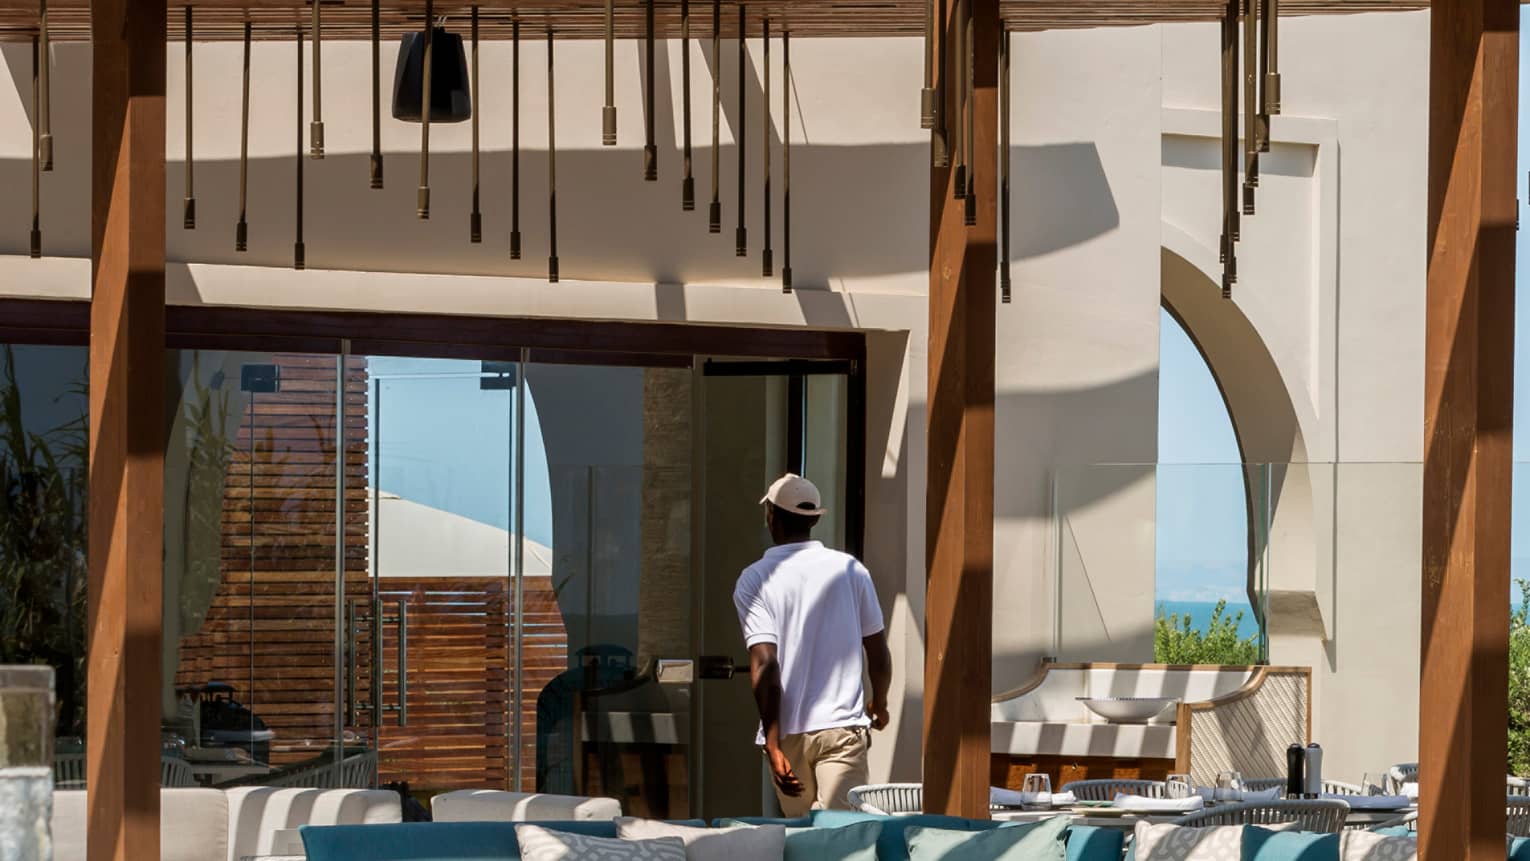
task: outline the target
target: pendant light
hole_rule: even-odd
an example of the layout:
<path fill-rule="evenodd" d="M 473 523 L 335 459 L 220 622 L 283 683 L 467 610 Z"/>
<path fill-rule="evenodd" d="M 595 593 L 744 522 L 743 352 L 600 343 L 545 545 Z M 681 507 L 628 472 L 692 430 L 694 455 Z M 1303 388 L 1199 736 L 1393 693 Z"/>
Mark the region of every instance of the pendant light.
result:
<path fill-rule="evenodd" d="M 617 111 L 614 100 L 614 0 L 605 0 L 605 102 L 602 112 L 602 145 L 607 146 L 615 146 L 617 142 Z"/>
<path fill-rule="evenodd" d="M 921 90 L 921 108 L 920 123 L 922 129 L 932 129 L 934 125 L 935 92 L 933 84 L 934 21 L 934 0 L 925 0 L 924 13 L 924 51 L 923 86 Z"/>
<path fill-rule="evenodd" d="M 970 227 L 976 225 L 975 177 L 976 173 L 975 146 L 975 119 L 976 109 L 975 86 L 975 47 L 976 28 L 971 17 L 971 0 L 967 0 L 965 5 L 969 16 L 965 28 L 965 49 L 963 55 L 966 110 L 963 138 L 965 149 L 966 179 L 964 191 L 964 225 Z"/>
<path fill-rule="evenodd" d="M 762 254 L 762 276 L 771 277 L 773 273 L 773 266 L 771 240 L 771 197 L 770 176 L 771 158 L 770 135 L 770 93 L 769 20 L 767 16 L 762 16 L 762 44 L 763 48 L 762 71 L 762 118 L 761 122 L 763 182 L 763 224 L 764 238 Z"/>
<path fill-rule="evenodd" d="M 1260 147 L 1257 130 L 1258 106 L 1258 63 L 1256 56 L 1258 51 L 1257 18 L 1258 0 L 1243 0 L 1244 68 L 1242 77 L 1244 101 L 1244 177 L 1242 205 L 1242 214 L 1252 216 L 1256 214 L 1256 190 L 1259 184 L 1259 155 Z"/>
<path fill-rule="evenodd" d="M 183 200 L 183 229 L 194 229 L 196 225 L 194 184 L 193 85 L 193 8 L 189 4 L 184 8 L 185 98 L 185 192 Z"/>
<path fill-rule="evenodd" d="M 555 39 L 553 31 L 549 28 L 547 36 L 548 128 L 548 172 L 549 194 L 549 283 L 559 283 L 559 268 L 557 252 L 556 175 L 555 98 L 554 75 L 554 47 Z"/>
<path fill-rule="evenodd" d="M 303 29 L 300 23 L 296 29 L 297 90 L 296 107 L 295 214 L 294 270 L 303 270 L 306 266 L 306 256 L 304 238 L 304 148 L 303 122 L 304 78 Z"/>
<path fill-rule="evenodd" d="M 737 176 L 738 192 L 738 221 L 736 231 L 736 257 L 747 257 L 746 202 L 746 120 L 747 110 L 745 86 L 746 43 L 745 45 L 747 7 L 741 3 L 738 8 L 739 14 L 738 53 L 738 127 L 736 135 L 736 144 L 738 160 Z"/>
<path fill-rule="evenodd" d="M 1263 33 L 1264 40 L 1261 54 L 1264 61 L 1262 78 L 1261 105 L 1264 117 L 1265 134 L 1263 141 L 1263 151 L 1268 152 L 1270 147 L 1270 117 L 1281 113 L 1281 77 L 1279 71 L 1278 35 L 1279 31 L 1279 0 L 1261 0 L 1264 4 L 1262 17 L 1264 22 Z"/>
<path fill-rule="evenodd" d="M 934 37 L 932 49 L 945 69 L 937 77 L 935 67 L 935 57 L 931 58 L 931 74 L 934 78 L 931 119 L 931 162 L 933 167 L 946 168 L 950 162 L 946 125 L 947 115 L 946 95 L 948 91 L 950 66 L 947 12 L 947 0 L 934 0 L 935 16 L 929 25 Z"/>
<path fill-rule="evenodd" d="M 1011 267 L 1011 179 L 1010 175 L 1011 71 L 1012 38 L 1009 32 L 1001 28 L 999 52 L 1000 60 L 1000 149 L 999 158 L 1000 172 L 1001 234 L 1000 238 L 1001 254 L 999 278 L 1002 304 L 1010 304 L 1012 300 Z"/>
<path fill-rule="evenodd" d="M 691 68 L 689 49 L 689 0 L 681 0 L 681 23 L 680 27 L 682 70 L 682 108 L 683 150 L 682 211 L 693 211 L 695 207 L 694 182 L 692 171 Z"/>
<path fill-rule="evenodd" d="M 522 256 L 520 222 L 520 39 L 520 24 L 518 12 L 513 12 L 512 27 L 512 144 L 510 260 L 519 260 Z"/>
<path fill-rule="evenodd" d="M 782 88 L 783 124 L 782 130 L 783 148 L 783 250 L 782 285 L 784 294 L 793 291 L 790 245 L 791 234 L 790 169 L 791 135 L 791 109 L 792 81 L 790 59 L 790 30 L 782 29 L 782 59 L 783 65 Z"/>
<path fill-rule="evenodd" d="M 1240 0 L 1227 0 L 1221 24 L 1222 96 L 1222 131 L 1223 227 L 1221 243 L 1221 258 L 1223 266 L 1222 293 L 1224 298 L 1230 298 L 1232 288 L 1237 279 L 1235 246 L 1240 234 L 1240 214 L 1237 204 L 1237 74 L 1238 62 L 1237 39 L 1237 21 Z"/>
<path fill-rule="evenodd" d="M 471 75 L 470 92 L 472 101 L 471 114 L 471 191 L 470 242 L 477 244 L 482 242 L 482 221 L 480 205 L 480 145 L 479 86 L 479 7 L 475 5 L 471 9 L 470 37 L 471 41 Z"/>
<path fill-rule="evenodd" d="M 374 189 L 382 189 L 384 185 L 383 159 L 381 145 L 381 84 L 380 61 L 381 17 L 380 0 L 371 0 L 371 62 L 372 84 L 372 150 L 370 158 L 370 187 Z"/>
<path fill-rule="evenodd" d="M 39 135 L 39 151 L 40 169 L 44 172 L 51 172 L 54 166 L 53 147 L 53 136 L 51 130 L 50 38 L 47 0 L 39 0 L 40 78 L 40 102 L 38 111 Z"/>
<path fill-rule="evenodd" d="M 241 111 L 241 131 L 239 181 L 239 214 L 236 229 L 235 251 L 244 253 L 247 249 L 248 228 L 247 223 L 248 160 L 251 52 L 252 38 L 252 25 L 246 16 L 243 28 Z"/>
<path fill-rule="evenodd" d="M 32 100 L 33 106 L 31 176 L 31 193 L 32 215 L 29 243 L 29 254 L 32 259 L 41 258 L 40 197 L 40 143 L 41 139 L 39 66 L 40 36 L 34 35 L 31 46 L 32 52 Z"/>
<path fill-rule="evenodd" d="M 720 0 L 712 0 L 712 63 L 713 67 L 712 84 L 712 110 L 711 195 L 708 232 L 712 234 L 721 234 L 721 216 L 719 182 L 720 150 L 720 109 L 721 73 L 722 69 L 720 51 Z"/>
<path fill-rule="evenodd" d="M 643 177 L 645 181 L 657 181 L 657 159 L 655 109 L 655 0 L 646 0 L 645 5 L 645 141 L 643 165 Z"/>
<path fill-rule="evenodd" d="M 425 25 L 423 37 L 421 76 L 422 80 L 421 101 L 421 137 L 420 176 L 417 194 L 417 217 L 423 221 L 430 218 L 429 161 L 429 141 L 432 105 L 432 72 L 434 63 L 433 50 L 435 24 L 433 0 L 426 0 Z"/>
<path fill-rule="evenodd" d="M 322 117 L 322 78 L 321 53 L 322 41 L 321 0 L 309 0 L 312 4 L 313 54 L 313 118 L 310 129 L 310 152 L 312 159 L 324 159 L 324 125 Z"/>
<path fill-rule="evenodd" d="M 964 55 L 966 42 L 967 17 L 966 12 L 968 0 L 953 0 L 956 4 L 953 24 L 955 36 L 951 39 L 952 49 L 947 56 L 947 65 L 955 85 L 954 103 L 956 115 L 950 128 L 951 134 L 949 143 L 955 164 L 953 194 L 955 200 L 965 199 L 966 177 L 966 149 L 964 143 L 967 87 L 965 82 L 966 64 Z"/>

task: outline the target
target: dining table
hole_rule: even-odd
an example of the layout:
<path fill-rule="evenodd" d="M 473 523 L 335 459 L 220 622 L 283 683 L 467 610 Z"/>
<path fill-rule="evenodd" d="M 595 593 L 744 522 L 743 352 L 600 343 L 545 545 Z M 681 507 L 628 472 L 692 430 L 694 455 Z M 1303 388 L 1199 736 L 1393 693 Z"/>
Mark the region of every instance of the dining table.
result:
<path fill-rule="evenodd" d="M 1024 823 L 1041 821 L 1067 815 L 1073 824 L 1106 829 L 1133 831 L 1138 821 L 1153 824 L 1170 824 L 1188 814 L 1181 812 L 1127 812 L 1108 807 L 1072 807 L 1052 808 L 1019 808 L 997 809 L 990 812 L 993 821 Z M 1359 829 L 1369 828 L 1402 818 L 1418 809 L 1415 805 L 1387 811 L 1375 810 L 1351 810 L 1346 818 L 1346 828 Z"/>

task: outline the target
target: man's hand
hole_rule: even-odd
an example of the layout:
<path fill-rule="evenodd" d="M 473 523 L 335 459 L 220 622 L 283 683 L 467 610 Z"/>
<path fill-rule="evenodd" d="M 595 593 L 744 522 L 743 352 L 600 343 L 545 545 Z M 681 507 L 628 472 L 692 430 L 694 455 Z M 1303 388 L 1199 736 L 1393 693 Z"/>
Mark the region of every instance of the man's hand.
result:
<path fill-rule="evenodd" d="M 785 754 L 777 747 L 767 747 L 767 758 L 775 784 L 781 793 L 789 797 L 800 797 L 805 789 L 795 774 Z"/>
<path fill-rule="evenodd" d="M 871 729 L 878 731 L 885 729 L 889 722 L 889 716 L 887 706 L 882 703 L 869 703 L 866 707 L 866 713 L 871 721 Z"/>

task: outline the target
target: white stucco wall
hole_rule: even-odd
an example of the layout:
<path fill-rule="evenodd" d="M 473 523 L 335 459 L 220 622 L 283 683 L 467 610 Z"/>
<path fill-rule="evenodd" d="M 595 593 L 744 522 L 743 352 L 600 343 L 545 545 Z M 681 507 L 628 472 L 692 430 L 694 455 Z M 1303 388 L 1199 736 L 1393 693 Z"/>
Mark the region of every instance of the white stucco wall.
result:
<path fill-rule="evenodd" d="M 388 188 L 367 189 L 369 50 L 364 44 L 327 44 L 324 62 L 328 159 L 308 163 L 308 272 L 291 272 L 294 56 L 291 44 L 256 44 L 249 253 L 235 254 L 239 46 L 197 46 L 197 231 L 181 230 L 182 76 L 179 46 L 170 52 L 168 109 L 170 298 L 172 302 L 853 328 L 869 331 L 867 556 L 889 614 L 896 673 L 892 741 L 873 748 L 874 778 L 917 779 L 921 709 L 926 359 L 927 138 L 917 125 L 918 40 L 794 41 L 793 296 L 760 275 L 758 40 L 751 42 L 748 134 L 750 259 L 733 257 L 735 51 L 723 50 L 722 236 L 708 236 L 710 90 L 706 52 L 693 43 L 696 213 L 679 209 L 679 45 L 660 52 L 660 182 L 641 182 L 642 115 L 637 45 L 617 45 L 620 146 L 598 146 L 602 80 L 599 43 L 559 45 L 557 75 L 561 284 L 545 284 L 545 43 L 529 38 L 522 47 L 522 216 L 526 259 L 509 261 L 509 45 L 486 43 L 483 57 L 484 245 L 468 244 L 468 125 L 433 128 L 433 219 L 415 219 L 418 128 L 384 119 Z M 1070 485 L 1070 539 L 1059 545 L 1052 506 L 1057 476 L 1097 463 L 1152 463 L 1156 456 L 1160 271 L 1173 271 L 1194 291 L 1193 272 L 1216 273 L 1216 33 L 1211 25 L 1174 25 L 1014 36 L 1014 304 L 998 309 L 994 688 L 1003 690 L 1028 678 L 1041 656 L 1130 659 L 1152 630 L 1152 471 L 1125 469 Z M 1272 586 L 1309 599 L 1323 621 L 1317 634 L 1285 634 L 1277 617 L 1272 660 L 1315 668 L 1315 737 L 1329 748 L 1330 773 L 1347 779 L 1415 755 L 1418 605 L 1418 467 L 1421 450 L 1427 15 L 1407 13 L 1286 20 L 1282 35 L 1285 104 L 1255 218 L 1246 220 L 1235 309 L 1259 336 L 1294 432 L 1261 437 L 1251 459 L 1344 461 L 1345 467 L 1294 470 L 1275 516 Z M 25 260 L 26 214 L 16 206 L 0 246 L 0 295 L 88 296 L 88 55 L 82 46 L 57 46 L 54 117 L 58 169 L 43 179 L 46 261 Z M 13 85 L 1 87 L 0 183 L 22 189 L 27 181 L 28 50 L 1 48 Z M 1236 355 L 1214 366 L 1229 385 L 1244 372 Z M 780 53 L 773 50 L 774 118 L 780 122 Z M 1255 398 L 1240 421 L 1268 425 Z M 1165 247 L 1190 265 L 1163 269 Z M 779 268 L 782 244 L 778 199 L 774 240 Z"/>

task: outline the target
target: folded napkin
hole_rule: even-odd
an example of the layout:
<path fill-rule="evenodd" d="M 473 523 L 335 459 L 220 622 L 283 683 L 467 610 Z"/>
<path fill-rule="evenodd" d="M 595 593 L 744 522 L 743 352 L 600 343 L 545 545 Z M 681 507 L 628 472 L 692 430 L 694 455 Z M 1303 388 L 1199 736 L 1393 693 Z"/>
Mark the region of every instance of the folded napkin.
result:
<path fill-rule="evenodd" d="M 1163 799 L 1123 794 L 1118 794 L 1113 801 L 1114 807 L 1132 811 L 1178 813 L 1187 813 L 1201 810 L 1205 805 L 1204 799 L 1198 796 L 1181 799 Z"/>
<path fill-rule="evenodd" d="M 1241 801 L 1251 802 L 1270 801 L 1279 800 L 1281 796 L 1281 788 L 1272 788 L 1267 790 L 1252 791 L 1246 790 L 1241 793 Z M 1197 787 L 1196 791 L 1204 802 L 1210 803 L 1215 801 L 1215 789 L 1207 787 Z"/>
<path fill-rule="evenodd" d="M 1414 802 L 1406 796 L 1373 796 L 1342 794 L 1322 794 L 1323 799 L 1339 800 L 1347 802 L 1352 810 L 1394 811 L 1408 807 Z"/>
<path fill-rule="evenodd" d="M 1072 792 L 1053 793 L 1049 794 L 1039 793 L 1022 792 L 996 787 L 990 787 L 990 804 L 994 806 L 1007 807 L 1017 807 L 1050 803 L 1054 806 L 1065 806 L 1077 803 L 1076 796 Z"/>

